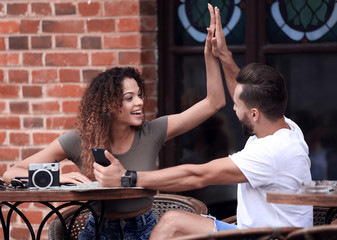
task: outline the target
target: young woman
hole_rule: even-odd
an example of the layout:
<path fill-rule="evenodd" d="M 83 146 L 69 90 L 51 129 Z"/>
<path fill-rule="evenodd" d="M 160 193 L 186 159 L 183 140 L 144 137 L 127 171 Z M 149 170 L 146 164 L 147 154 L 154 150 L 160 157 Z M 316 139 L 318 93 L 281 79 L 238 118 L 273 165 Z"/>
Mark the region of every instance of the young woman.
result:
<path fill-rule="evenodd" d="M 4 177 L 5 181 L 9 183 L 14 176 L 28 176 L 28 163 L 44 163 L 68 159 L 74 162 L 82 172 L 75 172 L 60 175 L 60 183 L 78 183 L 94 181 L 93 168 L 94 159 L 91 147 L 103 147 L 113 154 L 123 165 L 127 169 L 139 171 L 154 170 L 159 150 L 165 142 L 192 129 L 210 117 L 225 105 L 225 95 L 218 60 L 212 55 L 211 41 L 215 31 L 214 8 L 209 4 L 211 20 L 204 51 L 206 67 L 207 83 L 207 97 L 185 111 L 178 114 L 160 117 L 151 121 L 144 121 L 143 107 L 146 95 L 145 84 L 138 71 L 133 68 L 127 67 L 123 68 L 115 67 L 100 74 L 90 82 L 83 96 L 80 104 L 76 129 L 65 134 L 56 139 L 43 150 L 16 164 L 5 172 Z M 112 200 L 105 203 L 106 209 L 102 225 L 101 234 L 106 239 L 148 239 L 156 221 L 151 209 L 153 198 L 140 198 L 125 200 Z M 94 221 L 90 215 L 85 230 L 80 233 L 80 239 L 94 239 Z M 95 206 L 98 213 L 99 205 Z M 120 218 L 126 224 L 121 224 Z"/>

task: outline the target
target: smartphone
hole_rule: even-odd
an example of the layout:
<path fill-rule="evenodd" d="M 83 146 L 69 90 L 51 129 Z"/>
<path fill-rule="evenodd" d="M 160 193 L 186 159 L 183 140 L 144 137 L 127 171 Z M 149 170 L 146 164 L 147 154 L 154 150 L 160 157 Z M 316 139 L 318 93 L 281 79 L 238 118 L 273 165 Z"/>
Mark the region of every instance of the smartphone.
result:
<path fill-rule="evenodd" d="M 103 166 L 109 166 L 111 164 L 109 160 L 106 157 L 104 153 L 105 149 L 106 148 L 93 147 L 92 150 L 94 158 L 96 162 Z"/>

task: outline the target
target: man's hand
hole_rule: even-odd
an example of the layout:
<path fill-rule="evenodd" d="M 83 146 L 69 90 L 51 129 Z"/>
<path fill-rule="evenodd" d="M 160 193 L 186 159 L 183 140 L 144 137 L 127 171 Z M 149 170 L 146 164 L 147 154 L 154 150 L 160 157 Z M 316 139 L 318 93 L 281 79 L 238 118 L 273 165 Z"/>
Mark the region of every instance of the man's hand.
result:
<path fill-rule="evenodd" d="M 212 38 L 212 52 L 215 57 L 220 57 L 221 54 L 230 54 L 230 58 L 231 57 L 231 53 L 229 51 L 227 47 L 226 42 L 225 36 L 223 31 L 222 26 L 220 15 L 220 11 L 219 11 L 218 7 L 215 7 L 215 37 Z"/>
<path fill-rule="evenodd" d="M 126 171 L 122 165 L 120 164 L 119 160 L 115 158 L 112 154 L 105 150 L 104 154 L 111 163 L 109 166 L 105 167 L 95 162 L 93 166 L 94 166 L 94 174 L 96 179 L 101 186 L 106 187 L 121 187 L 121 177 L 125 172 Z"/>

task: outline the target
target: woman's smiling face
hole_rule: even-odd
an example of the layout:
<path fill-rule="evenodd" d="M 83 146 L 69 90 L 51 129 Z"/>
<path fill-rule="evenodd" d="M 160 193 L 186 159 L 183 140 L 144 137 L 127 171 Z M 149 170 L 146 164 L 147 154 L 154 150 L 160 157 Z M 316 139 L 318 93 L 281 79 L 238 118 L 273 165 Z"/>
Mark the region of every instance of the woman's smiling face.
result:
<path fill-rule="evenodd" d="M 143 120 L 143 108 L 144 102 L 142 94 L 136 81 L 132 78 L 125 78 L 122 83 L 123 90 L 122 99 L 122 106 L 119 111 L 119 113 L 117 116 L 116 122 L 123 123 L 127 124 L 131 126 L 139 126 L 142 124 Z"/>

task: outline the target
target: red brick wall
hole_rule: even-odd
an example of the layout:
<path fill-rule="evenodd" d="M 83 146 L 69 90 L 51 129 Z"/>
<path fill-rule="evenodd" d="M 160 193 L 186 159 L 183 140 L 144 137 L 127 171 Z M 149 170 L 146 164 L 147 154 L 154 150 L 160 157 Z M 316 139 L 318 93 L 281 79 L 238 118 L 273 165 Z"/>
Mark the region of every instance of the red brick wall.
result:
<path fill-rule="evenodd" d="M 98 73 L 114 66 L 123 66 L 130 65 L 139 69 L 151 90 L 149 101 L 146 108 L 147 119 L 155 117 L 157 106 L 157 44 L 156 40 L 157 32 L 156 0 L 78 0 L 74 1 L 62 0 L 0 0 L 0 175 L 15 162 L 22 160 L 44 147 L 54 139 L 64 132 L 74 127 L 77 109 L 79 102 L 87 81 Z M 36 204 L 26 204 L 22 207 L 28 217 L 34 219 L 34 228 L 40 222 L 46 211 Z M 28 230 L 15 213 L 11 225 L 16 231 L 11 233 L 11 239 L 27 239 Z M 67 163 L 61 171 L 69 171 L 75 169 Z"/>

